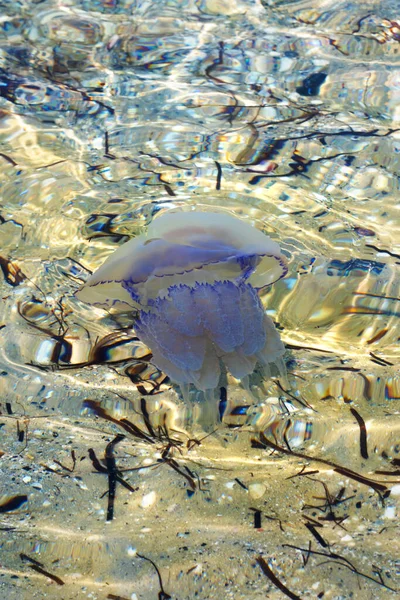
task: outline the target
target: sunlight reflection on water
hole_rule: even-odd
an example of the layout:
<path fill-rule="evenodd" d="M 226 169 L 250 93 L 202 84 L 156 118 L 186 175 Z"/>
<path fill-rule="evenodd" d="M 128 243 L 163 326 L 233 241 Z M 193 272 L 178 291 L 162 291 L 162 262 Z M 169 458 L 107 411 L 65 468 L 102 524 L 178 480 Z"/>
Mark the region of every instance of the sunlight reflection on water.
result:
<path fill-rule="evenodd" d="M 287 590 L 301 598 L 392 598 L 400 588 L 398 530 L 400 485 L 399 356 L 400 326 L 398 180 L 400 149 L 398 63 L 400 28 L 393 5 L 376 2 L 212 0 L 83 0 L 22 2 L 0 2 L 0 195 L 1 280 L 0 349 L 0 444 L 2 561 L 0 587 L 5 598 L 62 598 L 220 598 L 283 598 Z M 136 338 L 130 315 L 112 316 L 79 302 L 73 294 L 119 245 L 142 233 L 155 216 L 187 205 L 202 209 L 221 207 L 252 223 L 281 244 L 290 272 L 261 297 L 287 348 L 285 359 L 290 388 L 275 378 L 266 381 L 256 372 L 250 380 L 251 393 L 230 375 L 220 389 L 221 424 L 216 434 L 207 436 L 201 426 L 202 395 L 191 389 L 192 411 L 186 408 L 176 387 L 152 364 L 150 351 Z"/>

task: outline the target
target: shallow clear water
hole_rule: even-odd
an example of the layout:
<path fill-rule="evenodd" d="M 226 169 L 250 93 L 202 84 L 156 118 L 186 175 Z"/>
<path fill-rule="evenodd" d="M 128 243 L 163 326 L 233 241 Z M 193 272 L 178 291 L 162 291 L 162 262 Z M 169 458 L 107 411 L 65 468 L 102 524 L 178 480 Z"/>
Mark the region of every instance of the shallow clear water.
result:
<path fill-rule="evenodd" d="M 1 598 L 208 599 L 315 598 L 395 598 L 400 588 L 399 537 L 400 485 L 400 349 L 400 255 L 398 179 L 400 156 L 399 2 L 181 0 L 0 1 L 0 188 L 1 290 L 0 339 Z M 136 339 L 128 317 L 111 317 L 76 300 L 73 293 L 117 246 L 143 231 L 156 214 L 181 206 L 223 207 L 261 229 L 280 243 L 289 263 L 289 274 L 262 297 L 286 344 L 288 382 L 252 376 L 250 393 L 231 377 L 227 382 L 225 414 L 216 434 L 205 432 L 202 396 L 191 391 L 192 412 L 187 411 L 177 388 L 152 366 L 148 349 Z M 105 493 L 116 484 L 114 508 Z"/>

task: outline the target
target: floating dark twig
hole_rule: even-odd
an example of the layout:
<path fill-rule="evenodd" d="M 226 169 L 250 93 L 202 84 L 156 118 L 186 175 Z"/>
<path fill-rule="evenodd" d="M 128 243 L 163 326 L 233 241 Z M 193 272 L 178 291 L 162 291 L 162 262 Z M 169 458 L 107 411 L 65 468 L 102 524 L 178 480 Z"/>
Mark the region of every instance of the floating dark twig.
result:
<path fill-rule="evenodd" d="M 263 513 L 258 509 L 251 507 L 248 509 L 254 512 L 254 528 L 258 529 L 261 528 L 261 520 L 262 516 L 271 521 L 276 521 L 279 523 L 279 527 L 282 532 L 285 533 L 285 531 L 283 527 L 282 522 L 278 517 L 276 517 Z"/>
<path fill-rule="evenodd" d="M 362 417 L 354 408 L 350 408 L 350 411 L 357 421 L 360 429 L 360 452 L 361 456 L 365 459 L 369 458 L 367 446 L 367 433 L 365 421 Z"/>
<path fill-rule="evenodd" d="M 256 561 L 260 567 L 263 572 L 278 589 L 282 591 L 285 595 L 293 600 L 301 600 L 300 596 L 294 593 L 285 586 L 272 571 L 268 564 L 262 556 L 258 556 Z"/>

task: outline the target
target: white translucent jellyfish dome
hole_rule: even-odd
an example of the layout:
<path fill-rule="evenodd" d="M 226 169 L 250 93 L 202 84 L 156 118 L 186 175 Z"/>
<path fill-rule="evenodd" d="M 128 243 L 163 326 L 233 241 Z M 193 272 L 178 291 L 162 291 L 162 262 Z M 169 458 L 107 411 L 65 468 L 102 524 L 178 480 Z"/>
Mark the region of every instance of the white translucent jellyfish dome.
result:
<path fill-rule="evenodd" d="M 258 295 L 259 290 L 274 283 L 285 275 L 287 270 L 279 245 L 254 227 L 230 214 L 192 211 L 188 212 L 170 212 L 155 219 L 145 233 L 120 246 L 89 279 L 77 295 L 81 301 L 117 312 L 126 312 L 135 308 L 136 316 L 134 326 L 140 339 L 152 350 L 154 364 L 180 385 L 194 384 L 201 391 L 213 390 L 217 387 L 223 366 L 235 377 L 242 379 L 253 372 L 258 362 L 268 375 L 270 363 L 275 363 L 284 372 L 282 357 L 285 350 L 272 321 L 266 314 Z"/>

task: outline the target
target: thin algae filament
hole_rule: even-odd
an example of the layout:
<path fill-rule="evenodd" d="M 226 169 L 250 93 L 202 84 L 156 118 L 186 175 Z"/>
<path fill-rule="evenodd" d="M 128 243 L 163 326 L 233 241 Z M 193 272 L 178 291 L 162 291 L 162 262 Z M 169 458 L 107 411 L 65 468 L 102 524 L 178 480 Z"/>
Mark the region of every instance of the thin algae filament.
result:
<path fill-rule="evenodd" d="M 286 372 L 282 358 L 285 349 L 271 318 L 266 315 L 258 294 L 259 290 L 274 283 L 286 274 L 287 269 L 278 244 L 242 220 L 225 213 L 194 212 L 170 212 L 155 219 L 148 228 L 147 233 L 133 239 L 116 250 L 89 279 L 76 296 L 84 302 L 116 312 L 135 311 L 135 328 L 138 336 L 152 351 L 154 364 L 180 386 L 186 398 L 190 384 L 203 391 L 208 399 L 213 399 L 223 367 L 235 377 L 246 381 L 258 363 L 266 376 L 270 376 L 270 364 L 275 364 L 282 375 Z"/>

